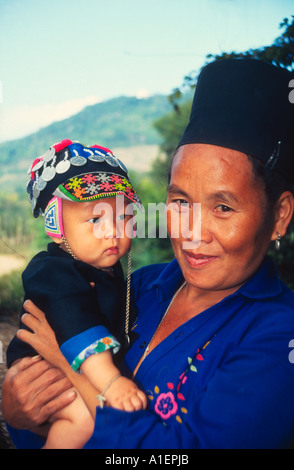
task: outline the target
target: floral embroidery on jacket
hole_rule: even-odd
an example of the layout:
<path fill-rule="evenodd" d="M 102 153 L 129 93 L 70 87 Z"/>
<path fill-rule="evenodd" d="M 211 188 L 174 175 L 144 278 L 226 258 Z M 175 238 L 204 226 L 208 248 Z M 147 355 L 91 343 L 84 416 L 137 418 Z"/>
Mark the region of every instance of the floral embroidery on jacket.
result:
<path fill-rule="evenodd" d="M 156 401 L 155 408 L 156 413 L 158 413 L 162 419 L 167 419 L 172 415 L 173 415 L 177 412 L 178 408 L 177 402 L 175 400 L 174 396 L 171 391 L 166 393 L 162 393 L 158 396 Z"/>
<path fill-rule="evenodd" d="M 180 417 L 180 413 L 187 414 L 188 412 L 185 407 L 180 405 L 180 401 L 185 401 L 185 398 L 182 393 L 177 392 L 174 385 L 172 382 L 167 383 L 168 392 L 164 392 L 160 393 L 160 390 L 158 386 L 154 386 L 154 394 L 158 395 L 155 399 L 153 392 L 149 392 L 148 398 L 152 401 L 152 400 L 156 399 L 154 407 L 154 411 L 164 420 L 168 420 L 170 418 L 174 415 L 176 420 L 180 423 L 182 423 L 182 418 Z M 173 391 L 176 391 L 176 397 L 175 395 Z"/>
<path fill-rule="evenodd" d="M 179 377 L 179 382 L 176 387 L 171 381 L 167 383 L 168 392 L 161 392 L 157 384 L 154 388 L 154 392 L 151 391 L 147 392 L 150 400 L 155 400 L 154 410 L 163 420 L 167 420 L 175 415 L 176 422 L 182 423 L 183 415 L 187 414 L 189 410 L 183 405 L 186 399 L 181 390 L 182 386 L 188 381 L 188 372 L 190 371 L 196 373 L 198 372 L 196 366 L 194 365 L 194 361 L 203 361 L 204 359 L 199 348 L 196 352 L 195 356 L 187 358 L 187 366 L 183 373 Z M 202 352 L 209 343 L 208 341 L 201 350 Z M 157 395 L 157 398 L 153 395 Z"/>

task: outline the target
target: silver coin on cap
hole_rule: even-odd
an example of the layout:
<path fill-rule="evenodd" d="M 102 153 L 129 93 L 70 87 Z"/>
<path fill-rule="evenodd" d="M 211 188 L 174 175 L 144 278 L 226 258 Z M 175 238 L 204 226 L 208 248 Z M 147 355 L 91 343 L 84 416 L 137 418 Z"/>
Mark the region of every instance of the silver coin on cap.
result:
<path fill-rule="evenodd" d="M 81 156 L 75 156 L 70 159 L 70 164 L 74 165 L 75 166 L 82 166 L 86 164 L 87 163 L 87 159 L 85 157 Z"/>
<path fill-rule="evenodd" d="M 71 164 L 70 163 L 68 160 L 62 160 L 57 164 L 55 170 L 56 168 L 56 173 L 61 174 L 65 173 L 69 169 Z"/>
<path fill-rule="evenodd" d="M 32 211 L 33 210 L 34 210 L 36 206 L 37 202 L 36 198 L 33 197 L 31 200 Z"/>
<path fill-rule="evenodd" d="M 101 154 L 93 154 L 88 157 L 89 160 L 96 162 L 104 162 L 105 160 L 105 156 Z"/>
<path fill-rule="evenodd" d="M 48 162 L 52 160 L 55 155 L 55 148 L 53 147 L 51 147 L 45 154 L 43 157 L 43 160 L 46 162 Z"/>
<path fill-rule="evenodd" d="M 117 160 L 114 156 L 108 155 L 106 155 L 105 158 L 106 162 L 111 165 L 111 166 L 116 167 L 119 165 Z"/>
<path fill-rule="evenodd" d="M 128 174 L 128 170 L 125 165 L 120 161 L 122 160 L 116 159 L 118 160 L 118 164 L 123 171 Z"/>
<path fill-rule="evenodd" d="M 56 173 L 56 172 L 55 168 L 50 166 L 45 168 L 44 169 L 42 173 L 42 179 L 47 182 L 52 180 L 54 177 Z"/>
<path fill-rule="evenodd" d="M 39 177 L 37 183 L 37 188 L 41 191 L 46 188 L 47 183 L 48 182 L 44 181 L 42 177 Z"/>
<path fill-rule="evenodd" d="M 42 168 L 44 164 L 44 162 L 45 161 L 41 160 L 35 164 L 32 168 L 31 170 L 34 172 Z"/>
<path fill-rule="evenodd" d="M 32 189 L 33 197 L 37 199 L 40 194 L 40 190 L 39 190 L 37 185 L 37 181 L 35 181 Z"/>

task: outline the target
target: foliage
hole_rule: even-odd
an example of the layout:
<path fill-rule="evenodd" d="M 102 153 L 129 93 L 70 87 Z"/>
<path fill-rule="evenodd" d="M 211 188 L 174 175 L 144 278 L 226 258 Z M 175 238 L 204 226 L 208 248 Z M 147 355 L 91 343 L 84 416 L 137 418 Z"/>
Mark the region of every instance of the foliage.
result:
<path fill-rule="evenodd" d="M 150 203 L 156 205 L 161 203 L 165 203 L 167 182 L 165 178 L 161 179 L 155 182 L 151 173 L 141 174 L 132 172 L 130 176 L 144 207 L 144 213 L 136 211 L 135 216 L 136 224 L 135 228 L 139 236 L 134 237 L 132 244 L 132 271 L 147 265 L 154 263 L 162 263 L 171 261 L 174 256 L 171 247 L 170 241 L 167 235 L 163 238 L 158 235 L 166 232 L 164 228 L 165 226 L 164 221 L 157 215 L 154 238 L 148 237 L 148 227 L 150 231 L 151 221 L 149 215 Z M 141 227 L 146 227 L 142 232 Z"/>
<path fill-rule="evenodd" d="M 191 99 L 177 105 L 176 115 L 174 111 L 173 111 L 155 121 L 154 125 L 155 127 L 162 137 L 162 142 L 160 146 L 161 150 L 165 155 L 169 163 L 172 157 L 189 120 L 189 118 L 191 107 Z M 162 154 L 160 159 L 160 157 L 153 162 L 152 169 L 154 174 L 160 174 L 160 177 L 167 177 L 168 170 L 162 166 Z"/>
<path fill-rule="evenodd" d="M 32 212 L 27 197 L 24 198 L 14 193 L 1 195 L 0 196 L 0 253 L 11 253 L 13 252 L 24 257 L 27 261 L 33 252 L 45 246 L 45 240 L 44 223 L 42 218 L 36 219 L 32 216 Z"/>
<path fill-rule="evenodd" d="M 24 296 L 24 294 L 21 276 L 21 271 L 17 270 L 9 274 L 0 277 L 0 320 L 1 316 L 13 314 L 20 311 Z"/>
<path fill-rule="evenodd" d="M 256 58 L 273 64 L 274 65 L 294 70 L 294 64 L 293 60 L 294 56 L 294 15 L 291 22 L 286 17 L 280 25 L 280 29 L 284 28 L 284 32 L 276 39 L 272 45 L 264 47 L 260 49 L 251 49 L 247 51 L 239 53 L 232 52 L 214 56 L 210 55 L 206 56 L 209 58 L 213 58 L 216 60 L 220 60 L 226 58 Z"/>

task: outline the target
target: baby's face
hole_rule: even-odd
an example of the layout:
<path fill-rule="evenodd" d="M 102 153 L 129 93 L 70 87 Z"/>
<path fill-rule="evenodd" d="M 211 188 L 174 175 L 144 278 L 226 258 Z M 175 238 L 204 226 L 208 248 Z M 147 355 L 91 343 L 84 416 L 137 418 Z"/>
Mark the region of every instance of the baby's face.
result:
<path fill-rule="evenodd" d="M 80 202 L 75 202 L 64 200 L 62 201 L 63 207 L 63 224 L 65 236 L 72 250 L 77 258 L 97 268 L 108 268 L 114 265 L 121 257 L 125 255 L 130 247 L 133 230 L 133 213 L 132 205 L 122 196 L 117 196 L 94 201 Z"/>

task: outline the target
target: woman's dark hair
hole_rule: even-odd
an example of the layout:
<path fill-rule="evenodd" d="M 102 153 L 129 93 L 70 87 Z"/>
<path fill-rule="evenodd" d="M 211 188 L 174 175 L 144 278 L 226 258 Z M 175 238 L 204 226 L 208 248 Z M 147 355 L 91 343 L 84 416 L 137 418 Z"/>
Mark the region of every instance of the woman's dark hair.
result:
<path fill-rule="evenodd" d="M 268 208 L 272 209 L 276 202 L 284 191 L 291 191 L 294 195 L 294 185 L 285 179 L 281 174 L 274 170 L 268 168 L 259 160 L 247 154 L 248 159 L 252 164 L 254 176 L 261 178 L 264 184 L 264 188 L 268 204 Z"/>

